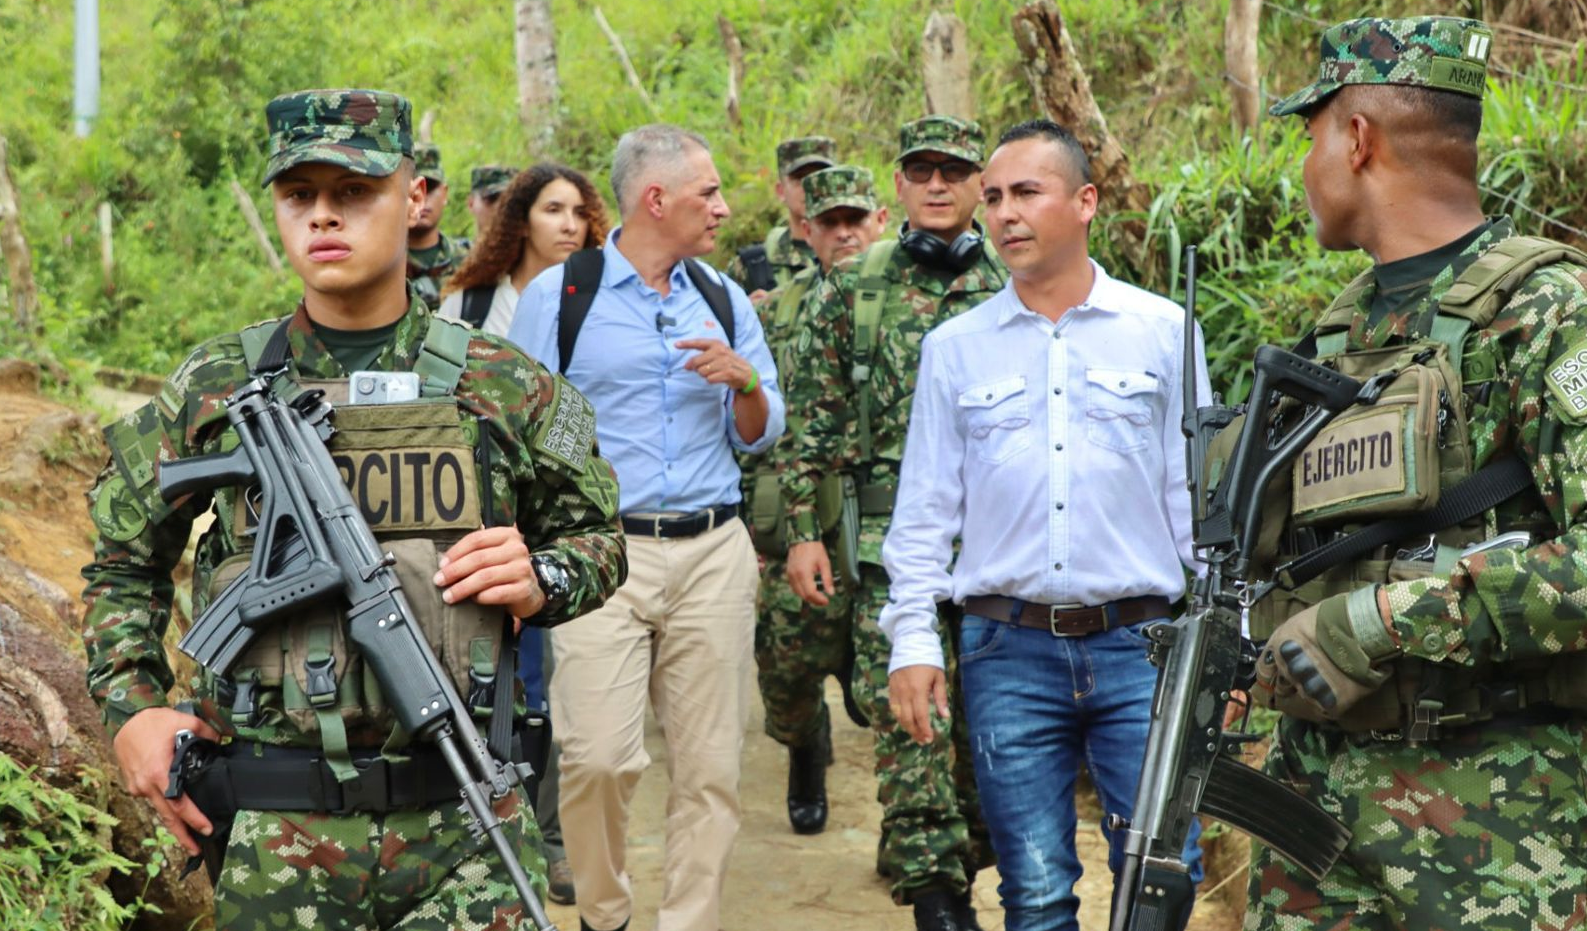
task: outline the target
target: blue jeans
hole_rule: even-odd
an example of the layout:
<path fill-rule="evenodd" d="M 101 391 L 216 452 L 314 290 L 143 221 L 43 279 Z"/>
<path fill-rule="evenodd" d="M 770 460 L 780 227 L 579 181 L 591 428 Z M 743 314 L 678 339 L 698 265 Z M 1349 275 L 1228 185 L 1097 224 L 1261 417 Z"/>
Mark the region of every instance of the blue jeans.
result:
<path fill-rule="evenodd" d="M 1131 814 L 1149 727 L 1157 671 L 1146 658 L 1147 639 L 1140 631 L 1149 622 L 1082 637 L 1067 638 L 967 614 L 960 629 L 960 670 L 975 771 L 985 817 L 997 857 L 1006 931 L 1076 931 L 1078 900 L 1073 888 L 1082 871 L 1075 849 L 1076 812 L 1073 791 L 1082 761 L 1089 771 L 1106 813 Z M 1109 867 L 1116 875 L 1122 863 L 1122 833 L 1109 832 Z M 1197 824 L 1187 847 L 1195 882 L 1202 878 Z"/>

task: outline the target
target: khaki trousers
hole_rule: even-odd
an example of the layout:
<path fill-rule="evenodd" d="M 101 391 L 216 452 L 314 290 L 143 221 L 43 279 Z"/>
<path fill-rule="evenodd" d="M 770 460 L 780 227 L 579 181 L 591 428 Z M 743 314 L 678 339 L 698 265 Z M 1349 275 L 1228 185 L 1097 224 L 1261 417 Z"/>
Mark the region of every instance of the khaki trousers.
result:
<path fill-rule="evenodd" d="M 738 519 L 695 537 L 665 540 L 628 536 L 628 580 L 601 609 L 551 631 L 556 667 L 551 686 L 553 725 L 562 746 L 559 813 L 582 920 L 595 930 L 610 931 L 632 917 L 633 901 L 626 866 L 627 812 L 640 776 L 651 761 L 644 748 L 645 705 L 648 696 L 665 736 L 670 786 L 666 811 L 665 882 L 656 931 L 718 931 L 723 882 L 740 818 L 740 761 L 752 689 L 752 654 L 757 568 L 747 530 Z"/>

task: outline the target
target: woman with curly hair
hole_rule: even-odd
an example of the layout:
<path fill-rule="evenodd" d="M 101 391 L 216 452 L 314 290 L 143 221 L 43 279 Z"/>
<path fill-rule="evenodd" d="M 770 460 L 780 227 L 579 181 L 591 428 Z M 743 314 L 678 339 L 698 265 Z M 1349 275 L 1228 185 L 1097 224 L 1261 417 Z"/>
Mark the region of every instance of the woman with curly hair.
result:
<path fill-rule="evenodd" d="M 440 315 L 462 318 L 490 333 L 505 336 L 511 324 L 521 290 L 544 269 L 562 262 L 575 250 L 602 246 L 609 227 L 603 202 L 592 184 L 579 172 L 558 164 L 539 163 L 518 174 L 501 197 L 483 236 L 445 286 Z"/>

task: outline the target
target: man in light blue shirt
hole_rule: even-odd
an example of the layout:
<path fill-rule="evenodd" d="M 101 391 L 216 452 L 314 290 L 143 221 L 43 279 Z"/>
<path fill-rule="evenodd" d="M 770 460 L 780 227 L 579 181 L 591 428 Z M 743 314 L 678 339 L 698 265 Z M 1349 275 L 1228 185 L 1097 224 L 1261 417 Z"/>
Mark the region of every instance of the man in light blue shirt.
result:
<path fill-rule="evenodd" d="M 551 685 L 552 725 L 562 748 L 560 810 L 583 930 L 627 929 L 633 908 L 624 850 L 629 803 L 648 760 L 643 745 L 645 701 L 650 698 L 668 743 L 670 785 L 664 893 L 656 924 L 658 931 L 718 931 L 722 884 L 739 820 L 739 764 L 749 707 L 757 564 L 746 528 L 739 518 L 740 476 L 732 451 L 762 452 L 783 432 L 785 415 L 776 370 L 757 317 L 741 287 L 693 258 L 710 252 L 728 211 L 707 145 L 699 135 L 659 123 L 630 131 L 617 144 L 611 177 L 623 222 L 599 252 L 582 253 L 538 276 L 523 293 L 509 338 L 580 389 L 596 410 L 599 447 L 618 473 L 621 512 L 629 550 L 629 579 L 603 608 L 552 634 L 556 670 Z M 588 314 L 578 321 L 578 297 Z"/>
<path fill-rule="evenodd" d="M 1156 673 L 1146 657 L 1145 623 L 1165 617 L 1194 565 L 1181 421 L 1183 312 L 1165 299 L 1111 278 L 1087 254 L 1087 231 L 1098 202 L 1084 151 L 1070 132 L 1042 119 L 1007 131 L 981 177 L 987 234 L 1010 271 L 1010 283 L 992 299 L 932 330 L 924 340 L 895 512 L 882 554 L 892 585 L 878 624 L 891 637 L 890 698 L 901 725 L 920 741 L 931 740 L 930 713 L 949 713 L 935 605 L 948 599 L 964 605 L 958 660 L 982 810 L 996 851 L 1007 931 L 1078 931 L 1075 782 L 1083 761 L 1108 813 L 1129 817 L 1140 773 Z M 1109 831 L 1114 873 L 1121 863 L 1120 831 Z M 1196 362 L 1198 393 L 1208 395 L 1204 363 Z M 1192 880 L 1202 872 L 1191 836 Z"/>

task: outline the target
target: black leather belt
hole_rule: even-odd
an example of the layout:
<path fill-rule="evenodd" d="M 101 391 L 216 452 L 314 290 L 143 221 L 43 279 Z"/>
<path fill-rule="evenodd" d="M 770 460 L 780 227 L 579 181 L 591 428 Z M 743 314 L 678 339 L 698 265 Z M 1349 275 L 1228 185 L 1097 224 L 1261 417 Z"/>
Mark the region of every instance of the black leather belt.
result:
<path fill-rule="evenodd" d="M 1000 596 L 979 596 L 965 599 L 964 612 L 1024 627 L 1047 631 L 1056 637 L 1074 637 L 1088 635 L 1154 618 L 1168 617 L 1171 606 L 1169 600 L 1162 596 L 1140 596 L 1118 600 L 1095 606 L 1037 604 Z"/>
<path fill-rule="evenodd" d="M 739 516 L 740 507 L 737 503 L 712 507 L 684 515 L 642 517 L 623 514 L 621 521 L 625 534 L 642 537 L 670 539 L 696 536 L 726 523 Z"/>

